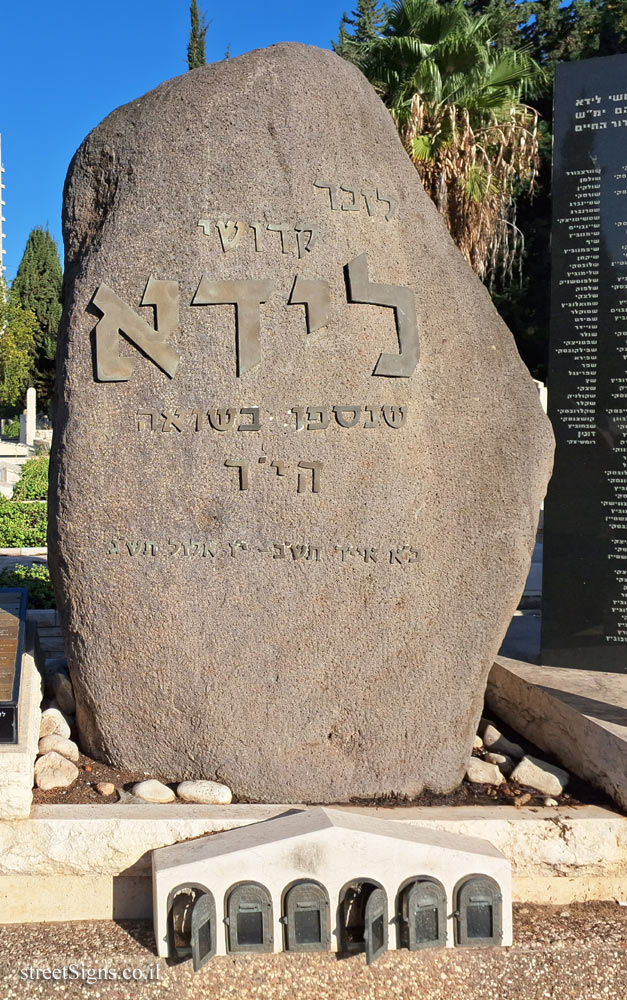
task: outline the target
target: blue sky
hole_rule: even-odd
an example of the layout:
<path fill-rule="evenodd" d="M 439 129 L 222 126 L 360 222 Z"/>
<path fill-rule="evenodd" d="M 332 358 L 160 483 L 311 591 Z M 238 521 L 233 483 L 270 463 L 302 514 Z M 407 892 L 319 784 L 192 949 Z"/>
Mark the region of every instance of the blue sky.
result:
<path fill-rule="evenodd" d="M 187 71 L 186 52 L 189 29 L 189 0 L 58 0 L 55 4 L 41 0 L 3 0 L 0 16 L 0 63 L 3 83 L 0 92 L 0 127 L 4 172 L 5 262 L 7 281 L 13 280 L 29 233 L 33 227 L 46 224 L 57 241 L 62 256 L 61 221 L 62 187 L 69 162 L 85 136 L 114 108 L 135 98 L 166 80 Z M 280 41 L 299 41 L 327 48 L 337 35 L 340 18 L 351 0 L 319 0 L 314 4 L 271 0 L 265 4 L 243 0 L 229 4 L 198 0 L 210 23 L 207 38 L 207 62 L 222 59 L 229 44 L 232 56 Z"/>

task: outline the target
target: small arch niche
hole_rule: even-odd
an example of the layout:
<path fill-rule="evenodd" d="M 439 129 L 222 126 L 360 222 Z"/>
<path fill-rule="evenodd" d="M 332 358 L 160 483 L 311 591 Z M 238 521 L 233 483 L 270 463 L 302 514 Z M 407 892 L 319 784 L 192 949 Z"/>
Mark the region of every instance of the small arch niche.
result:
<path fill-rule="evenodd" d="M 291 886 L 285 894 L 283 923 L 285 928 L 285 948 L 290 951 L 325 951 L 330 949 L 330 907 L 328 894 L 324 886 L 314 881 L 302 881 Z"/>
<path fill-rule="evenodd" d="M 195 883 L 175 887 L 168 895 L 167 908 L 167 922 L 168 952 L 171 959 L 182 961 L 192 957 L 194 969 L 199 969 L 215 954 L 217 932 L 215 902 L 213 896 L 206 887 Z"/>
<path fill-rule="evenodd" d="M 259 883 L 245 882 L 232 887 L 228 894 L 227 905 L 227 916 L 229 953 L 273 952 L 273 912 L 271 896 L 267 889 Z"/>
<path fill-rule="evenodd" d="M 374 961 L 388 949 L 388 922 L 387 899 L 385 892 L 378 882 L 365 878 L 360 878 L 352 881 L 344 886 L 340 893 L 338 926 L 341 950 L 345 953 L 353 954 L 365 951 L 368 964 Z"/>
<path fill-rule="evenodd" d="M 427 876 L 419 876 L 402 887 L 399 896 L 399 916 L 400 945 L 411 950 L 419 950 L 428 948 L 445 947 L 446 943 L 447 913 L 446 891 L 440 882 Z"/>
<path fill-rule="evenodd" d="M 474 875 L 460 882 L 455 890 L 456 900 L 456 945 L 470 947 L 485 947 L 502 944 L 502 895 L 499 885 L 487 875 Z"/>

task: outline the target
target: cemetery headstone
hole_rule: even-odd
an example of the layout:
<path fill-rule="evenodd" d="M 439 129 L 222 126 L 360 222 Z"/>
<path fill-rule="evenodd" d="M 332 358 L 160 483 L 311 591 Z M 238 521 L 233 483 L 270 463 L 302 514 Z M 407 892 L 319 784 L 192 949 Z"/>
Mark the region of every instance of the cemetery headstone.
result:
<path fill-rule="evenodd" d="M 22 657 L 24 650 L 24 637 L 26 616 L 27 592 L 24 588 L 2 588 L 0 590 L 0 744 L 15 744 L 18 740 L 18 705 L 19 699 Z"/>
<path fill-rule="evenodd" d="M 549 413 L 556 435 L 555 468 L 545 504 L 541 661 L 547 665 L 627 672 L 627 55 L 559 64 L 556 77 L 553 202 L 551 338 L 548 389 Z"/>
<path fill-rule="evenodd" d="M 59 345 L 59 382 L 50 507 L 50 562 L 62 618 L 83 746 L 95 755 L 172 780 L 202 778 L 224 782 L 240 797 L 265 801 L 326 801 L 453 788 L 461 779 L 479 719 L 487 674 L 523 587 L 552 456 L 552 437 L 533 384 L 484 287 L 459 254 L 397 136 L 391 117 L 361 73 L 329 51 L 284 43 L 185 74 L 113 113 L 84 141 L 70 168 L 65 193 L 66 296 Z"/>

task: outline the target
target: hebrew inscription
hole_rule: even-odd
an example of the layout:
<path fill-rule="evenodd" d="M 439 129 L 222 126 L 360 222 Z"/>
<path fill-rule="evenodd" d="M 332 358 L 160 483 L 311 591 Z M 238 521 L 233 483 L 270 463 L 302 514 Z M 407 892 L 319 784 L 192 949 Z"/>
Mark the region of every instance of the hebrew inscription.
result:
<path fill-rule="evenodd" d="M 99 381 L 127 381 L 134 370 L 134 359 L 119 355 L 120 337 L 122 333 L 171 378 L 175 375 L 181 357 L 166 341 L 177 330 L 179 319 L 179 287 L 177 282 L 157 280 L 149 277 L 141 302 L 141 306 L 155 306 L 157 322 L 154 328 L 132 310 L 105 283 L 99 286 L 92 299 L 93 305 L 103 314 L 96 327 L 96 376 Z"/>
<path fill-rule="evenodd" d="M 108 542 L 105 549 L 106 555 L 114 557 L 144 557 L 164 559 L 206 559 L 210 564 L 237 559 L 263 558 L 279 564 L 306 563 L 337 563 L 356 568 L 364 566 L 371 569 L 387 565 L 398 569 L 418 566 L 421 560 L 421 549 L 413 544 L 371 545 L 360 543 L 315 544 L 310 542 L 274 541 L 265 545 L 238 539 L 222 544 L 214 540 L 169 537 L 161 541 L 150 539 L 128 539 L 115 537 Z"/>
<path fill-rule="evenodd" d="M 319 235 L 319 229 L 311 223 L 304 223 L 296 226 L 284 223 L 248 222 L 230 220 L 226 221 L 203 218 L 198 221 L 197 226 L 201 228 L 205 236 L 214 238 L 217 233 L 222 250 L 225 254 L 237 249 L 243 243 L 253 241 L 255 252 L 272 251 L 287 255 L 296 255 L 300 260 L 313 250 Z M 265 238 L 267 233 L 279 234 L 279 239 L 275 236 Z"/>
<path fill-rule="evenodd" d="M 347 266 L 347 280 L 349 291 L 349 301 L 394 308 L 399 342 L 400 352 L 398 356 L 387 353 L 381 353 L 372 375 L 394 377 L 412 377 L 418 363 L 420 350 L 414 295 L 411 289 L 399 286 L 371 282 L 369 278 L 367 253 L 363 253 L 351 261 Z"/>
<path fill-rule="evenodd" d="M 396 198 L 387 194 L 381 189 L 363 189 L 346 184 L 338 184 L 327 181 L 318 181 L 314 183 L 314 187 L 328 191 L 331 210 L 347 212 L 360 212 L 364 207 L 370 217 L 377 216 L 377 208 L 381 213 L 381 205 L 386 205 L 384 217 L 387 222 L 397 217 L 398 202 Z"/>
<path fill-rule="evenodd" d="M 156 306 L 159 326 L 153 329 L 107 286 L 101 283 L 94 295 L 93 303 L 103 314 L 96 327 L 96 378 L 101 381 L 125 381 L 131 378 L 135 359 L 119 356 L 119 341 L 121 332 L 171 378 L 176 373 L 181 356 L 165 341 L 179 324 L 179 282 L 149 278 L 141 304 Z M 416 370 L 420 352 L 416 307 L 413 292 L 407 287 L 373 282 L 369 278 L 367 253 L 363 253 L 350 261 L 347 267 L 348 302 L 394 309 L 400 351 L 399 356 L 382 352 L 372 373 L 376 376 L 410 378 Z M 267 302 L 274 289 L 273 280 L 214 280 L 203 276 L 192 299 L 191 306 L 230 305 L 235 306 L 236 348 L 236 365 L 238 378 L 261 363 L 260 323 L 260 307 Z M 326 281 L 306 279 L 297 274 L 286 306 L 304 305 L 307 333 L 311 334 L 328 325 L 331 306 L 330 286 Z"/>
<path fill-rule="evenodd" d="M 220 407 L 190 408 L 179 407 L 138 409 L 132 417 L 137 432 L 184 433 L 190 431 L 194 433 L 206 431 L 246 433 L 260 431 L 264 424 L 261 419 L 259 406 L 235 407 Z M 295 418 L 294 427 L 296 431 L 327 430 L 332 424 L 349 429 L 355 427 L 370 429 L 377 427 L 402 428 L 406 423 L 409 411 L 409 406 L 390 404 L 376 405 L 371 404 L 347 404 L 327 406 L 314 405 L 292 406 L 288 413 Z"/>

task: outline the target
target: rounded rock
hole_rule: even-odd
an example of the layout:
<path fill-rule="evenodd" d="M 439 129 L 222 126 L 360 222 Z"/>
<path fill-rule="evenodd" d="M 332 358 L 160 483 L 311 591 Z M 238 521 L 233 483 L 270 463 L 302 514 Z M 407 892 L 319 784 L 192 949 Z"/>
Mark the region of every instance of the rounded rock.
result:
<path fill-rule="evenodd" d="M 103 796 L 109 796 L 114 794 L 116 789 L 114 784 L 110 782 L 100 782 L 95 784 L 95 788 L 98 793 Z"/>
<path fill-rule="evenodd" d="M 519 762 L 511 775 L 512 780 L 532 788 L 547 796 L 553 796 L 560 795 L 564 790 L 571 776 L 564 770 L 554 765 L 528 755 Z"/>
<path fill-rule="evenodd" d="M 70 724 L 62 712 L 57 707 L 48 707 L 42 714 L 42 718 L 40 732 L 40 737 L 57 734 L 69 740 L 71 732 Z"/>
<path fill-rule="evenodd" d="M 471 757 L 467 766 L 466 775 L 470 782 L 497 786 L 503 783 L 504 779 L 502 774 L 497 765 L 479 758 Z"/>
<path fill-rule="evenodd" d="M 73 783 L 79 775 L 79 771 L 76 765 L 55 751 L 51 751 L 42 756 L 36 761 L 34 770 L 36 786 L 44 791 L 59 788 L 67 787 Z"/>
<path fill-rule="evenodd" d="M 497 765 L 503 774 L 507 777 L 512 773 L 515 765 L 511 758 L 504 754 L 489 752 L 485 754 L 484 759 L 490 763 Z"/>
<path fill-rule="evenodd" d="M 486 720 L 482 720 L 479 731 L 482 737 L 484 745 L 492 752 L 501 753 L 519 760 L 525 756 L 525 751 L 521 746 L 509 740 L 491 723 Z"/>
<path fill-rule="evenodd" d="M 193 781 L 183 781 L 177 787 L 177 796 L 184 801 L 193 803 L 212 804 L 230 804 L 232 800 L 232 793 L 230 788 L 223 784 L 209 780 L 195 780 Z"/>
<path fill-rule="evenodd" d="M 150 779 L 138 783 L 133 786 L 131 791 L 134 797 L 142 802 L 153 803 L 170 803 L 176 799 L 175 793 L 167 786 L 161 782 L 155 779 Z"/>
<path fill-rule="evenodd" d="M 79 758 L 79 749 L 76 743 L 56 733 L 52 733 L 40 739 L 38 747 L 38 754 L 44 755 L 52 751 L 56 752 L 70 761 L 77 762 Z"/>
<path fill-rule="evenodd" d="M 51 682 L 51 688 L 59 705 L 60 710 L 67 715 L 74 715 L 76 708 L 72 684 L 68 674 L 63 671 L 58 671 L 52 675 Z"/>
<path fill-rule="evenodd" d="M 556 799 L 555 799 L 551 797 L 548 797 L 544 799 L 543 804 L 545 807 L 557 807 L 559 804 Z"/>

